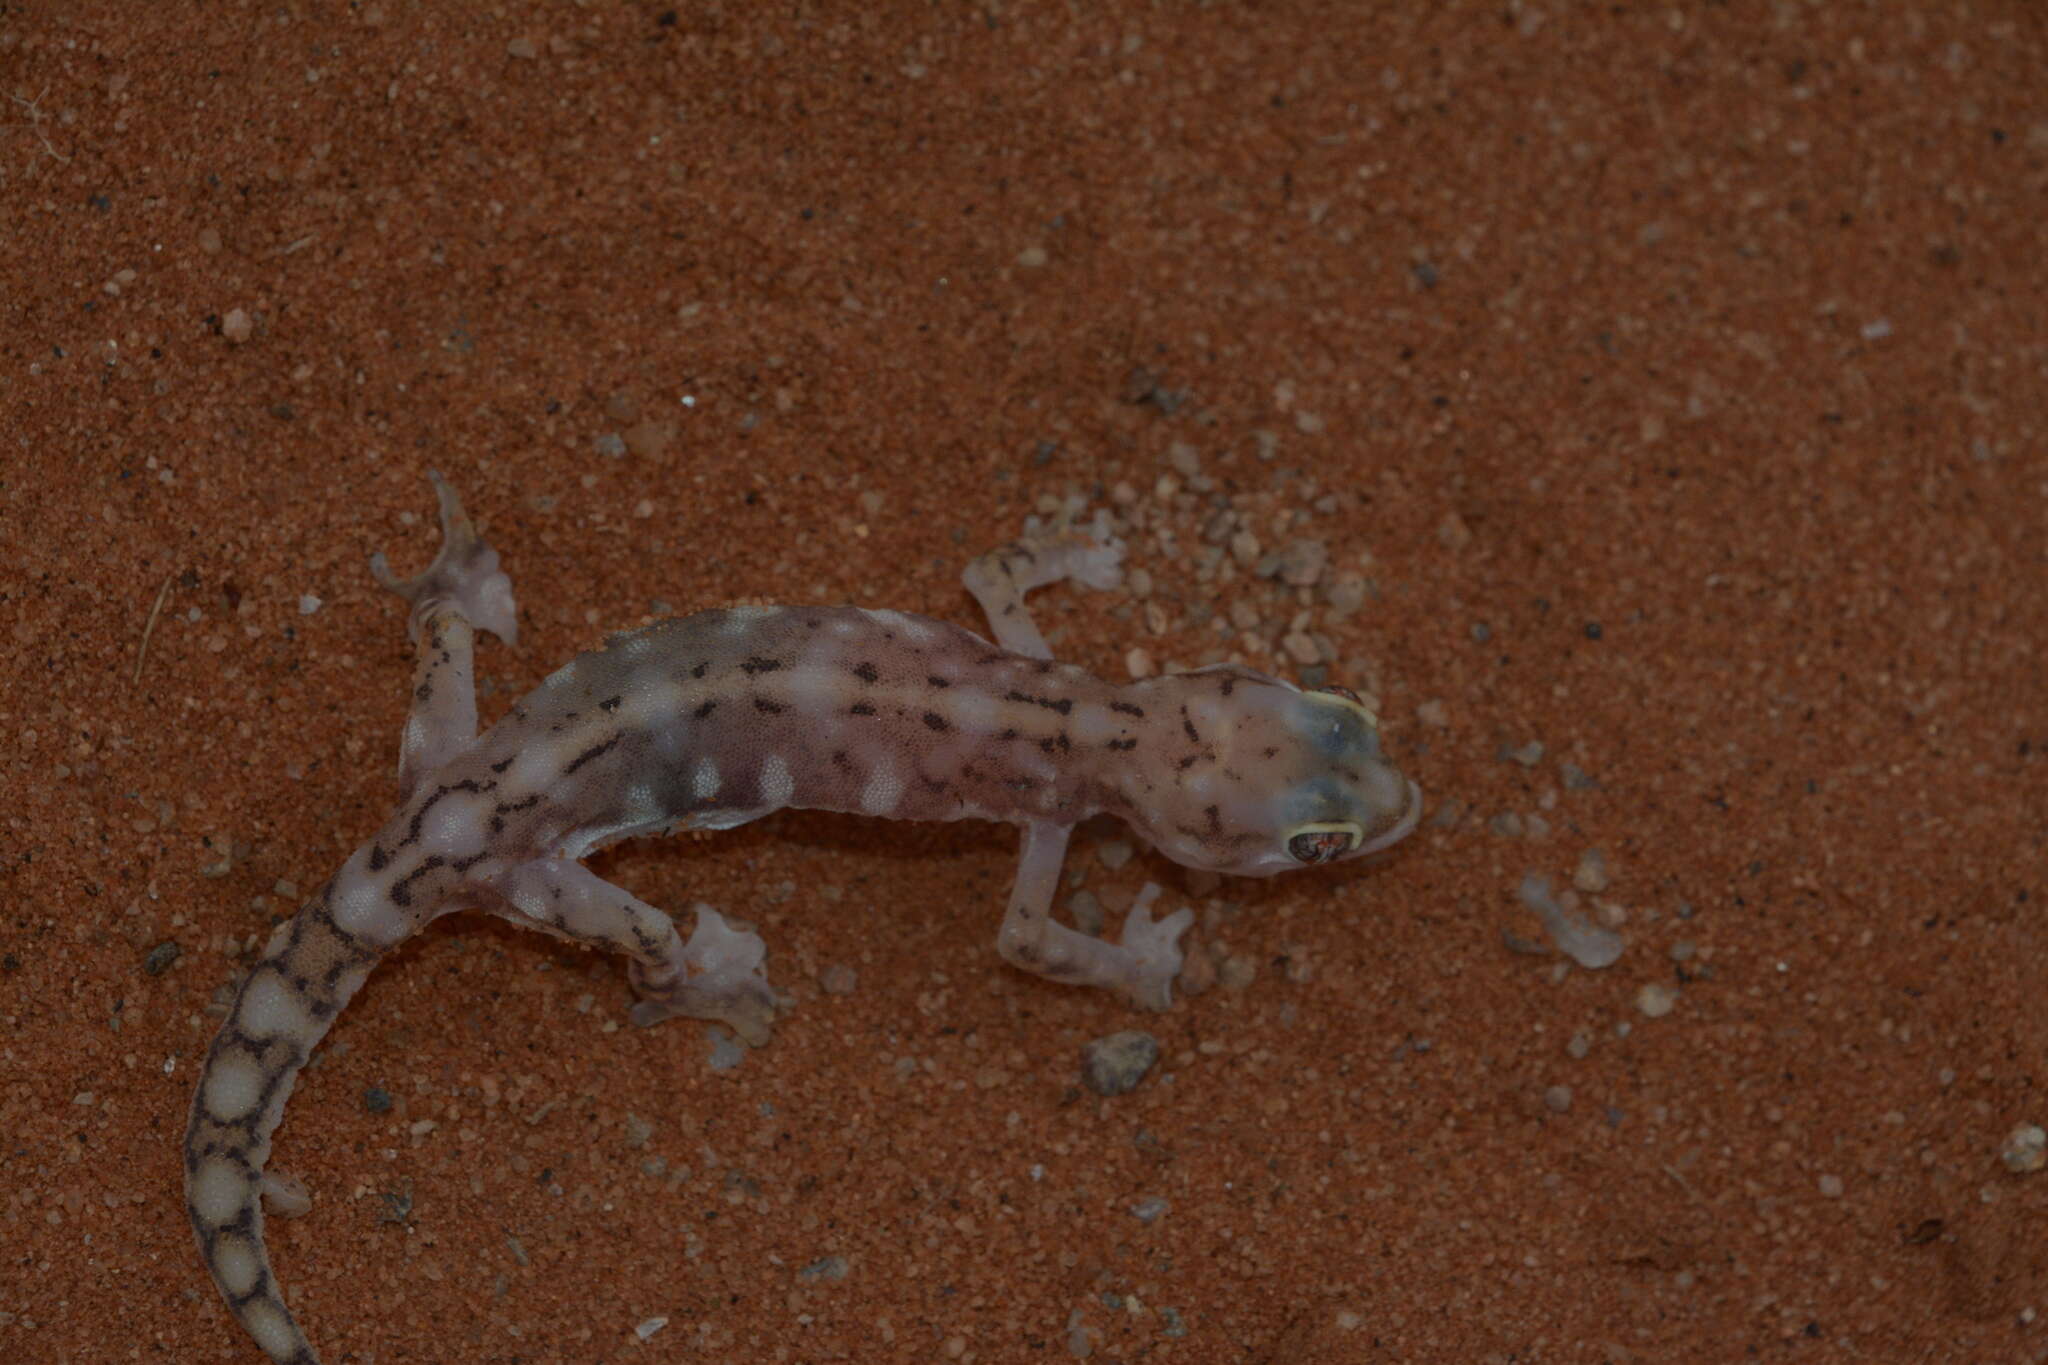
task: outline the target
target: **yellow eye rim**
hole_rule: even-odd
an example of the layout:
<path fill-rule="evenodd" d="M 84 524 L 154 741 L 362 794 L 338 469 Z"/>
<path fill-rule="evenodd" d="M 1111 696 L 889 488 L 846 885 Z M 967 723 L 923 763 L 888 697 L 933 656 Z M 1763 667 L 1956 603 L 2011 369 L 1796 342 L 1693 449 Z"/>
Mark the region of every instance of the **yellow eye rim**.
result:
<path fill-rule="evenodd" d="M 1286 845 L 1291 856 L 1306 865 L 1331 861 L 1360 847 L 1364 841 L 1364 829 L 1359 823 L 1348 822 L 1313 822 L 1297 827 L 1286 836 Z"/>
<path fill-rule="evenodd" d="M 1302 695 L 1315 700 L 1345 707 L 1357 712 L 1369 727 L 1377 731 L 1378 719 L 1376 713 L 1355 694 L 1346 689 L 1321 688 L 1305 691 Z"/>

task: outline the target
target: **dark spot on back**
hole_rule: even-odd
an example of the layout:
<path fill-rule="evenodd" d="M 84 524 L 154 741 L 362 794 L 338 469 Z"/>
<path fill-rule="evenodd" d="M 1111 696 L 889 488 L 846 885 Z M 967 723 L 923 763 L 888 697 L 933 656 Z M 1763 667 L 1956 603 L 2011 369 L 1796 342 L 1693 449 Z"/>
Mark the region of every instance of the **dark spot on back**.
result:
<path fill-rule="evenodd" d="M 715 700 L 707 700 L 694 710 L 693 717 L 700 720 L 709 716 L 719 703 Z"/>
<path fill-rule="evenodd" d="M 750 677 L 762 673 L 776 671 L 782 667 L 780 660 L 778 660 L 756 655 L 747 657 L 741 664 L 742 671 Z"/>
<path fill-rule="evenodd" d="M 782 704 L 763 698 L 757 697 L 753 699 L 753 704 L 756 710 L 765 714 L 780 714 L 786 709 Z"/>
<path fill-rule="evenodd" d="M 928 711 L 922 714 L 923 723 L 930 729 L 936 732 L 946 732 L 949 727 L 945 719 L 936 713 Z"/>
<path fill-rule="evenodd" d="M 1010 701 L 1027 703 L 1043 707 L 1062 715 L 1070 714 L 1072 707 L 1072 700 L 1068 698 L 1053 699 L 1032 696 L 1013 690 L 1006 694 L 1005 699 Z"/>
<path fill-rule="evenodd" d="M 618 743 L 622 736 L 615 734 L 606 740 L 587 749 L 568 764 L 563 770 L 564 777 L 573 774 L 581 767 L 606 753 Z"/>
<path fill-rule="evenodd" d="M 863 661 L 853 668 L 852 673 L 863 682 L 869 684 L 873 684 L 878 680 L 879 674 L 877 669 L 871 662 Z"/>
<path fill-rule="evenodd" d="M 1142 708 L 1134 704 L 1120 701 L 1114 701 L 1109 704 L 1110 711 L 1129 715 L 1142 719 L 1145 714 Z"/>
<path fill-rule="evenodd" d="M 872 716 L 876 714 L 875 709 L 872 705 L 863 702 L 856 703 L 849 708 L 849 714 L 857 716 Z"/>
<path fill-rule="evenodd" d="M 617 694 L 599 703 L 599 709 L 606 712 L 612 712 L 617 710 L 623 698 Z"/>

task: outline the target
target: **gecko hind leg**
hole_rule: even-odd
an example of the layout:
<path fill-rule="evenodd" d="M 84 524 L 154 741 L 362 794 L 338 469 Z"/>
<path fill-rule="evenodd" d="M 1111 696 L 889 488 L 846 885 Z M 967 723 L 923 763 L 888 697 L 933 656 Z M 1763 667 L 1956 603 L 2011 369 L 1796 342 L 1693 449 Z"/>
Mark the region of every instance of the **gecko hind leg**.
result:
<path fill-rule="evenodd" d="M 437 472 L 429 472 L 439 499 L 443 539 L 437 557 L 424 572 L 406 580 L 397 579 L 381 551 L 372 557 L 371 570 L 378 583 L 413 604 L 409 625 L 417 653 L 412 709 L 403 732 L 399 768 L 401 795 L 411 796 L 423 774 L 439 767 L 473 742 L 477 728 L 473 657 L 476 628 L 484 629 L 510 644 L 516 639 L 516 609 L 509 577 L 498 568 L 498 553 L 478 536 L 455 491 Z"/>
<path fill-rule="evenodd" d="M 629 958 L 629 978 L 639 998 L 632 1011 L 632 1023 L 644 1027 L 678 1015 L 723 1022 L 751 1046 L 766 1043 L 779 1005 L 763 969 L 767 946 L 757 934 L 735 928 L 707 904 L 694 906 L 695 926 L 686 944 L 668 914 L 605 881 L 572 859 L 539 859 L 520 864 L 486 883 L 503 901 L 499 911 L 522 923 L 592 946 L 617 950 Z"/>
<path fill-rule="evenodd" d="M 1068 578 L 1097 589 L 1108 590 L 1120 584 L 1123 543 L 1110 535 L 1106 514 L 1100 513 L 1091 526 L 1061 535 L 1038 535 L 1031 524 L 1024 538 L 985 553 L 969 563 L 962 575 L 963 584 L 984 610 L 998 644 L 1013 652 L 1040 659 L 1051 659 L 1051 651 L 1025 608 L 1024 596 L 1032 590 Z"/>

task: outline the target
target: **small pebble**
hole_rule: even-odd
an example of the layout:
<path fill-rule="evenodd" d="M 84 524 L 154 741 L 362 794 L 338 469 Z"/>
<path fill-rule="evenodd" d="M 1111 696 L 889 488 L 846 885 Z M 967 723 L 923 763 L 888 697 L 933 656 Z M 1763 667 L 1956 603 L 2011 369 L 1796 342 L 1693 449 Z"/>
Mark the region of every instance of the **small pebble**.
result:
<path fill-rule="evenodd" d="M 1675 1006 L 1677 992 L 1667 984 L 1653 982 L 1644 984 L 1637 993 L 1636 1006 L 1645 1017 L 1658 1018 L 1668 1015 Z"/>
<path fill-rule="evenodd" d="M 165 941 L 152 948 L 144 959 L 143 968 L 146 974 L 152 976 L 160 975 L 176 962 L 182 951 L 180 945 L 174 941 Z"/>
<path fill-rule="evenodd" d="M 1301 632 L 1293 632 L 1283 638 L 1282 647 L 1288 657 L 1300 664 L 1309 664 L 1317 662 L 1321 656 L 1318 647 L 1310 636 Z"/>
<path fill-rule="evenodd" d="M 1552 1112 L 1561 1114 L 1568 1111 L 1572 1103 L 1573 1093 L 1571 1087 L 1559 1084 L 1548 1087 L 1544 1092 L 1543 1099 L 1546 1108 Z"/>
<path fill-rule="evenodd" d="M 851 995 L 857 987 L 857 971 L 850 966 L 836 963 L 828 966 L 819 974 L 820 987 L 827 995 Z"/>
<path fill-rule="evenodd" d="M 1599 783 L 1575 765 L 1563 762 L 1560 766 L 1560 774 L 1565 786 L 1569 790 L 1598 790 Z"/>
<path fill-rule="evenodd" d="M 1227 956 L 1218 966 L 1218 980 L 1228 989 L 1241 990 L 1249 986 L 1256 980 L 1258 968 L 1255 960 L 1247 955 L 1234 953 Z"/>
<path fill-rule="evenodd" d="M 1134 848 L 1130 843 L 1120 840 L 1116 840 L 1097 845 L 1096 854 L 1099 861 L 1107 868 L 1114 870 L 1120 869 L 1128 863 L 1134 855 Z"/>
<path fill-rule="evenodd" d="M 1091 1091 L 1103 1096 L 1122 1095 L 1134 1089 L 1157 1061 L 1160 1050 L 1158 1041 L 1151 1035 L 1139 1030 L 1126 1030 L 1089 1042 L 1082 1050 L 1082 1081 Z"/>
<path fill-rule="evenodd" d="M 2022 1124 L 2012 1130 L 2001 1149 L 2000 1159 L 2009 1170 L 2017 1174 L 2026 1174 L 2041 1170 L 2048 1161 L 2048 1134 L 2042 1127 L 2032 1124 Z"/>
<path fill-rule="evenodd" d="M 1170 1206 L 1166 1199 L 1158 1197 L 1148 1197 L 1132 1207 L 1131 1214 L 1141 1222 L 1148 1225 L 1154 1223 L 1167 1212 Z"/>
<path fill-rule="evenodd" d="M 1312 586 L 1320 580 L 1328 560 L 1327 546 L 1321 541 L 1303 539 L 1290 542 L 1280 553 L 1277 569 L 1280 580 L 1290 586 Z"/>
<path fill-rule="evenodd" d="M 1610 881 L 1603 855 L 1598 849 L 1588 849 L 1581 855 L 1573 876 L 1574 887 L 1589 894 L 1607 890 Z"/>
<path fill-rule="evenodd" d="M 739 1068 L 744 1061 L 747 1049 L 744 1044 L 717 1027 L 706 1031 L 713 1045 L 707 1061 L 708 1068 L 716 1072 L 732 1071 Z"/>
<path fill-rule="evenodd" d="M 797 1273 L 798 1279 L 808 1281 L 836 1281 L 846 1279 L 850 1272 L 850 1264 L 845 1256 L 831 1255 L 815 1261 L 801 1268 Z"/>
<path fill-rule="evenodd" d="M 1823 1174 L 1818 1181 L 1818 1188 L 1823 1197 L 1832 1199 L 1841 1197 L 1844 1191 L 1844 1184 L 1840 1177 L 1832 1174 Z"/>
<path fill-rule="evenodd" d="M 242 309 L 236 308 L 229 311 L 221 321 L 222 336 L 231 343 L 239 344 L 248 341 L 253 334 L 253 324 L 249 314 Z"/>

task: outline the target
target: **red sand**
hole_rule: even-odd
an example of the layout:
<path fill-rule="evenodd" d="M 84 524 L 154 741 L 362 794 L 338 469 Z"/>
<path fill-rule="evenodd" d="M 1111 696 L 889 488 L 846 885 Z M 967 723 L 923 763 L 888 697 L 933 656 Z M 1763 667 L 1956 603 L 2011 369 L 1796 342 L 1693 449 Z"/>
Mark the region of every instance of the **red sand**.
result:
<path fill-rule="evenodd" d="M 759 926 L 797 1010 L 736 1072 L 712 1072 L 702 1027 L 630 1031 L 621 966 L 466 916 L 441 923 L 376 973 L 291 1101 L 276 1155 L 317 1201 L 271 1241 L 294 1305 L 329 1362 L 1053 1360 L 1242 1361 L 2042 1360 L 2048 1180 L 2000 1161 L 2014 1127 L 2044 1121 L 2044 593 L 2048 42 L 2039 5 L 1611 8 L 1467 4 L 1420 21 L 1359 17 L 1363 6 L 845 7 L 380 4 L 11 6 L 0 24 L 0 627 L 6 854 L 0 925 L 0 1358 L 30 1362 L 255 1361 L 193 1254 L 180 1206 L 177 1140 L 216 997 L 269 927 L 385 814 L 410 667 L 401 614 L 364 567 L 376 547 L 410 569 L 433 550 L 428 465 L 448 471 L 503 552 L 525 609 L 520 647 L 484 646 L 490 714 L 607 628 L 738 597 L 853 600 L 975 621 L 958 566 L 1069 492 L 1121 509 L 1151 593 L 1046 595 L 1063 654 L 1121 677 L 1133 646 L 1184 667 L 1224 654 L 1370 688 L 1439 817 L 1381 867 L 1212 889 L 1084 835 L 1071 868 L 1112 913 L 1149 877 L 1196 906 L 1203 991 L 1158 1018 L 1012 973 L 991 949 L 1015 841 L 1009 830 L 784 815 L 717 839 L 624 845 L 599 866 L 657 904 L 708 901 Z M 1510 949 L 1542 932 L 1513 891 L 1526 871 L 1566 888 L 1583 866 L 1580 913 L 1618 924 L 1628 951 L 1598 973 Z M 1127 1026 L 1155 1032 L 1165 1056 L 1136 1093 L 1105 1101 L 1079 1087 L 1081 1044 Z"/>

